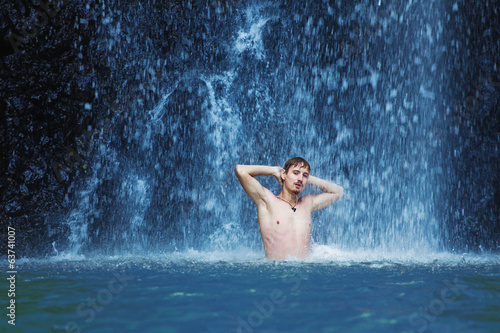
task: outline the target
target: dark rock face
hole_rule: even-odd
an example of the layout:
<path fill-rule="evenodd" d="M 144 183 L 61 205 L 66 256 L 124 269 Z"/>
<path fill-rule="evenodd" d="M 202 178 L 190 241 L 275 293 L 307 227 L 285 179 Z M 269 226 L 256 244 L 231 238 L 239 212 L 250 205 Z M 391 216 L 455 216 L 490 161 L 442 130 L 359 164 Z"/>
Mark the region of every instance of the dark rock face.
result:
<path fill-rule="evenodd" d="M 93 110 L 85 110 L 85 105 L 91 104 L 94 98 L 92 83 L 96 78 L 91 65 L 83 63 L 82 59 L 88 56 L 89 25 L 79 25 L 80 19 L 89 13 L 80 3 L 62 1 L 15 1 L 2 5 L 0 28 L 1 42 L 0 67 L 1 149 L 2 153 L 1 202 L 2 234 L 5 223 L 17 226 L 18 255 L 51 253 L 51 237 L 61 237 L 59 226 L 50 225 L 50 214 L 64 210 L 64 199 L 71 181 L 82 169 L 83 161 L 68 149 L 76 149 L 78 136 L 89 126 L 93 124 Z"/>

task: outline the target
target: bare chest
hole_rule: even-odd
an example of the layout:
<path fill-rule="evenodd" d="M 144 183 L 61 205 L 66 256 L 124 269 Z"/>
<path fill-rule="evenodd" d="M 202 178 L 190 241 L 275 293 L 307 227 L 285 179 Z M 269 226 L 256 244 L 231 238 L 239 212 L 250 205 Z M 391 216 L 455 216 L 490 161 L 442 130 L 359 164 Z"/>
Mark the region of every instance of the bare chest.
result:
<path fill-rule="evenodd" d="M 310 231 L 311 221 L 311 214 L 310 210 L 306 209 L 305 205 L 301 202 L 292 208 L 288 203 L 279 201 L 277 200 L 271 208 L 271 209 L 258 217 L 262 228 L 275 234 L 283 234 L 308 235 Z"/>

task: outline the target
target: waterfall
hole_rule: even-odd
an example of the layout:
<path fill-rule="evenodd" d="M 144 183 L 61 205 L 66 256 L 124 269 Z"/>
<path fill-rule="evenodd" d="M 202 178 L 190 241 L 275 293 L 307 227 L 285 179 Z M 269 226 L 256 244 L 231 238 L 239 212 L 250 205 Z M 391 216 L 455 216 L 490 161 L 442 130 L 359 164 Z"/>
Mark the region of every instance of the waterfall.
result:
<path fill-rule="evenodd" d="M 361 249 L 405 253 L 442 250 L 445 233 L 439 213 L 443 187 L 439 180 L 444 176 L 442 158 L 444 97 L 441 85 L 447 80 L 442 64 L 445 52 L 444 9 L 435 1 L 378 3 L 360 0 L 359 4 L 318 2 L 305 5 L 290 2 L 210 3 L 200 1 L 160 4 L 154 1 L 118 5 L 103 0 L 101 25 L 92 44 L 110 71 L 107 81 L 100 84 L 98 97 L 104 109 L 99 127 L 92 129 L 99 134 L 92 155 L 93 166 L 90 177 L 80 181 L 67 222 L 71 235 L 68 251 L 118 253 L 130 251 L 172 251 L 192 248 L 202 250 L 224 250 L 242 247 L 259 250 L 261 246 L 255 206 L 241 188 L 233 173 L 235 164 L 283 165 L 290 156 L 303 156 L 312 164 L 311 174 L 333 181 L 345 187 L 345 195 L 339 202 L 313 215 L 312 235 L 314 243 L 349 250 Z M 279 188 L 275 180 L 261 177 L 262 184 L 278 194 Z"/>

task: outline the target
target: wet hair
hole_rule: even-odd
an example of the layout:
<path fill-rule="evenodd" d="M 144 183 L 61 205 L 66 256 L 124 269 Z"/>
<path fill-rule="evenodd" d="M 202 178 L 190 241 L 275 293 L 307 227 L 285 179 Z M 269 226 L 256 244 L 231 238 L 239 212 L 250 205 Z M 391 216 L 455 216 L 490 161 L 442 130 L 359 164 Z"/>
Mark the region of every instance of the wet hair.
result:
<path fill-rule="evenodd" d="M 286 162 L 283 169 L 285 170 L 285 174 L 287 174 L 289 170 L 292 166 L 296 166 L 301 165 L 301 167 L 305 167 L 309 169 L 309 173 L 311 170 L 311 168 L 309 163 L 304 158 L 300 157 L 294 157 L 292 158 L 291 158 L 287 161 Z M 281 183 L 283 186 L 283 178 L 282 180 L 280 175 Z"/>

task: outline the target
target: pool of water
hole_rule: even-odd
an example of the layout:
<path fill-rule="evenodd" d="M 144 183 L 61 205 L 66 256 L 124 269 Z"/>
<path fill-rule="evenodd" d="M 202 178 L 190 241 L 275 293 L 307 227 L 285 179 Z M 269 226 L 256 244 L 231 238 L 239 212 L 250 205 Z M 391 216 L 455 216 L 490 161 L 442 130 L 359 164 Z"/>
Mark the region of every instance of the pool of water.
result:
<path fill-rule="evenodd" d="M 46 259 L 24 259 L 19 262 L 16 284 L 16 327 L 8 325 L 4 314 L 0 329 L 4 332 L 280 332 L 500 332 L 500 257 L 496 255 L 454 255 L 445 253 L 406 258 L 366 252 L 350 253 L 324 248 L 317 248 L 309 259 L 303 261 L 289 260 L 280 262 L 270 261 L 251 251 L 216 253 L 189 251 L 174 253 L 87 258 L 66 256 Z"/>

